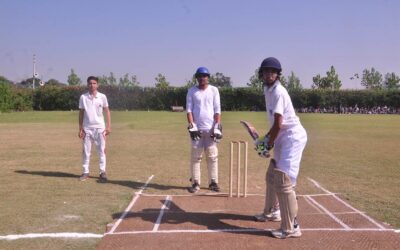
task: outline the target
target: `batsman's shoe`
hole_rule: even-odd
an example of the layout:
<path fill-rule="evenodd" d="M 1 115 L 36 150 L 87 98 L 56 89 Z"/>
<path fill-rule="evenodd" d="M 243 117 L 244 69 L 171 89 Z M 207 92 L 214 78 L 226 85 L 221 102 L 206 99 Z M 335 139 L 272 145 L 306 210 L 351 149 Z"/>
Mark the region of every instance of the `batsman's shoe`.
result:
<path fill-rule="evenodd" d="M 220 192 L 220 188 L 216 182 L 212 181 L 210 185 L 209 184 L 209 189 L 212 191 L 216 192 Z"/>
<path fill-rule="evenodd" d="M 103 173 L 100 173 L 99 177 L 99 181 L 102 182 L 107 182 L 107 177 L 105 172 L 101 172 Z"/>
<path fill-rule="evenodd" d="M 79 178 L 80 181 L 87 181 L 85 180 L 89 179 L 89 173 L 86 173 L 82 174 Z"/>
<path fill-rule="evenodd" d="M 301 232 L 300 227 L 297 223 L 294 227 L 295 228 L 291 231 L 284 232 L 282 229 L 274 230 L 271 231 L 273 237 L 281 239 L 292 238 L 297 238 L 301 237 L 302 233 Z"/>
<path fill-rule="evenodd" d="M 188 191 L 191 193 L 197 193 L 200 189 L 200 184 L 199 186 L 198 182 L 195 181 L 192 185 L 192 186 L 188 188 Z"/>
<path fill-rule="evenodd" d="M 262 222 L 270 221 L 277 222 L 281 221 L 280 210 L 278 209 L 271 209 L 271 212 L 267 214 L 262 213 L 254 216 L 255 221 Z"/>

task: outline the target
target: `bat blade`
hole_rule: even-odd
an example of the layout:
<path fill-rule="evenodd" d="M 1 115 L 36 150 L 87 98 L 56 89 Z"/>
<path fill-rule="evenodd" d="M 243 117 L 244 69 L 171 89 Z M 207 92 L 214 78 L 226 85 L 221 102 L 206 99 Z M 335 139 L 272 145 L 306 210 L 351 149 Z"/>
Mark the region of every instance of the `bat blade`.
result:
<path fill-rule="evenodd" d="M 259 135 L 257 131 L 254 126 L 250 123 L 246 121 L 240 121 L 240 122 L 244 127 L 252 138 L 254 140 L 258 139 L 259 137 Z"/>

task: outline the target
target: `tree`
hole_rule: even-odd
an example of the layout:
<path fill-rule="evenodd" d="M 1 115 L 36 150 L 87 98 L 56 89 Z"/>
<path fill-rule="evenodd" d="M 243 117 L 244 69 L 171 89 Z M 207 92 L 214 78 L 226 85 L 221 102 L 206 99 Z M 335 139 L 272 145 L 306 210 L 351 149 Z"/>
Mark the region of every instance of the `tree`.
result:
<path fill-rule="evenodd" d="M 44 84 L 52 86 L 64 86 L 66 85 L 62 83 L 55 79 L 50 79 Z"/>
<path fill-rule="evenodd" d="M 19 87 L 26 88 L 32 88 L 33 84 L 33 77 L 25 79 L 20 82 L 19 81 L 16 85 Z M 39 81 L 40 83 L 40 79 L 35 78 L 35 85 L 37 88 Z"/>
<path fill-rule="evenodd" d="M 263 86 L 264 86 L 263 82 L 259 77 L 258 72 L 259 74 L 259 69 L 256 69 L 254 75 L 250 77 L 249 82 L 250 80 L 250 82 L 246 84 L 248 86 L 252 88 L 255 88 L 259 90 L 263 90 Z M 286 78 L 282 75 L 280 77 L 280 81 L 282 85 L 286 88 L 287 88 L 287 82 Z"/>
<path fill-rule="evenodd" d="M 232 88 L 231 80 L 230 77 L 224 76 L 223 73 L 218 72 L 215 74 L 210 76 L 209 83 L 214 86 L 219 87 L 225 87 Z"/>
<path fill-rule="evenodd" d="M 99 85 L 105 85 L 107 86 L 112 85 L 116 85 L 117 83 L 117 79 L 115 77 L 113 72 L 111 72 L 110 71 L 109 76 L 104 75 L 99 77 L 98 76 L 99 81 Z"/>
<path fill-rule="evenodd" d="M 376 70 L 372 67 L 371 70 L 365 69 L 364 69 L 361 81 L 361 85 L 365 86 L 368 89 L 382 89 L 382 74 Z"/>
<path fill-rule="evenodd" d="M 83 82 L 81 80 L 74 71 L 75 70 L 71 69 L 71 73 L 68 75 L 68 79 L 67 81 L 69 85 L 74 86 L 79 85 Z"/>
<path fill-rule="evenodd" d="M 98 80 L 99 85 L 104 85 L 102 86 L 106 85 L 109 85 L 108 81 L 108 77 L 104 75 L 102 76 L 98 76 L 98 78 L 99 82 Z"/>
<path fill-rule="evenodd" d="M 109 85 L 115 85 L 117 84 L 117 80 L 114 75 L 113 72 L 110 72 L 110 74 L 108 78 L 107 78 Z"/>
<path fill-rule="evenodd" d="M 250 82 L 246 84 L 246 85 L 252 88 L 255 88 L 261 90 L 263 89 L 263 83 L 261 79 L 260 80 L 258 75 L 259 69 L 256 69 L 254 75 L 250 77 L 249 81 Z"/>
<path fill-rule="evenodd" d="M 5 82 L 6 78 L 2 79 L 0 79 L 0 113 L 2 112 L 9 111 L 13 106 L 13 100 L 11 88 L 12 88 L 10 84 L 6 81 Z"/>
<path fill-rule="evenodd" d="M 383 84 L 386 89 L 399 89 L 400 87 L 399 82 L 400 84 L 400 77 L 398 76 L 393 72 L 391 73 L 387 73 L 385 76 L 384 84 Z"/>
<path fill-rule="evenodd" d="M 13 84 L 13 82 L 6 78 L 7 77 L 1 76 L 0 77 L 0 83 Z"/>
<path fill-rule="evenodd" d="M 197 85 L 197 80 L 195 76 L 193 76 L 191 80 L 186 80 L 186 84 L 185 87 L 189 88 L 193 86 Z"/>
<path fill-rule="evenodd" d="M 136 86 L 140 84 L 137 80 L 137 76 L 135 75 L 134 75 L 130 77 L 128 73 L 126 73 L 123 77 L 119 78 L 119 84 L 117 85 L 124 87 L 131 87 Z"/>
<path fill-rule="evenodd" d="M 326 74 L 328 75 L 326 77 L 322 77 L 318 74 L 317 76 L 313 77 L 313 81 L 312 88 L 315 89 L 326 89 L 339 90 L 342 85 L 340 80 L 339 79 L 334 67 L 332 65 L 330 69 Z"/>
<path fill-rule="evenodd" d="M 160 73 L 159 73 L 155 79 L 156 81 L 155 86 L 158 88 L 168 88 L 170 84 L 166 79 L 166 77 Z"/>
<path fill-rule="evenodd" d="M 284 75 L 281 75 L 279 78 L 279 80 L 283 87 L 284 86 L 286 89 L 288 87 L 288 83 Z"/>
<path fill-rule="evenodd" d="M 302 89 L 302 84 L 301 86 L 300 79 L 294 74 L 293 70 L 290 75 L 288 77 L 288 81 L 286 87 L 288 91 L 297 90 Z"/>

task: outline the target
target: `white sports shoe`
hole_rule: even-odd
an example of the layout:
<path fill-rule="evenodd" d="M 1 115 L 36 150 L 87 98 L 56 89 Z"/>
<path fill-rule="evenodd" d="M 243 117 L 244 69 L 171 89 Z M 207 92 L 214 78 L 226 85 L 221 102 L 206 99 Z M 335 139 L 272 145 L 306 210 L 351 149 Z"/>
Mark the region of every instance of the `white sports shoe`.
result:
<path fill-rule="evenodd" d="M 255 215 L 254 218 L 256 221 L 261 222 L 272 221 L 277 222 L 281 221 L 280 211 L 281 210 L 272 208 L 270 212 L 271 213 L 265 214 L 263 213 Z"/>
<path fill-rule="evenodd" d="M 272 230 L 271 232 L 273 237 L 281 239 L 292 238 L 290 237 L 296 238 L 301 237 L 302 233 L 301 232 L 299 224 L 295 225 L 293 231 L 289 231 L 285 232 L 281 229 L 276 230 Z"/>

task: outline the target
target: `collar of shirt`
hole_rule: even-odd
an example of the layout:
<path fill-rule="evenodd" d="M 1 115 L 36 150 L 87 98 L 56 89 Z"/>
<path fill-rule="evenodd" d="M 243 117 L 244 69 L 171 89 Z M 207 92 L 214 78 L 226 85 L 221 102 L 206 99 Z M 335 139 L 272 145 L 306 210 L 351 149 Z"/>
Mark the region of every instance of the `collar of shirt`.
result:
<path fill-rule="evenodd" d="M 97 99 L 98 98 L 98 94 L 97 91 L 95 95 L 90 94 L 90 92 L 88 92 L 88 95 L 90 99 Z"/>
<path fill-rule="evenodd" d="M 280 82 L 279 80 L 276 80 L 273 85 L 269 87 L 267 85 L 266 88 L 268 92 L 272 92 L 276 87 L 277 86 L 281 83 Z"/>

